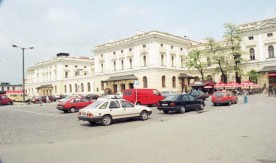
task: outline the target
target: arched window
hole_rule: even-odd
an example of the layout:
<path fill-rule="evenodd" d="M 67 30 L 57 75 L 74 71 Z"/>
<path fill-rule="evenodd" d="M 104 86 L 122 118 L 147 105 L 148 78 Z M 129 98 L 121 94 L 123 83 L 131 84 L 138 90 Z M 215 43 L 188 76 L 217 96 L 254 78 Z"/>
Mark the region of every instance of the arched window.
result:
<path fill-rule="evenodd" d="M 211 75 L 209 75 L 205 78 L 208 80 L 212 81 L 213 80 Z"/>
<path fill-rule="evenodd" d="M 129 59 L 130 67 L 131 69 L 132 67 L 132 59 Z"/>
<path fill-rule="evenodd" d="M 68 78 L 68 72 L 65 72 L 65 78 Z"/>
<path fill-rule="evenodd" d="M 123 71 L 124 69 L 124 62 L 125 61 L 121 60 L 121 67 Z"/>
<path fill-rule="evenodd" d="M 172 87 L 175 88 L 176 88 L 176 77 L 174 75 L 172 78 Z"/>
<path fill-rule="evenodd" d="M 69 92 L 72 93 L 72 85 L 70 83 L 69 88 Z"/>
<path fill-rule="evenodd" d="M 146 66 L 146 56 L 143 56 L 143 63 L 144 65 L 142 66 Z"/>
<path fill-rule="evenodd" d="M 88 81 L 87 86 L 87 91 L 90 92 L 91 90 L 90 83 Z"/>
<path fill-rule="evenodd" d="M 85 84 L 81 83 L 81 92 L 84 92 L 84 85 Z"/>
<path fill-rule="evenodd" d="M 64 87 L 65 93 L 67 93 L 67 86 L 65 84 Z"/>
<path fill-rule="evenodd" d="M 161 55 L 161 64 L 163 67 L 164 63 L 164 55 Z"/>
<path fill-rule="evenodd" d="M 143 88 L 147 88 L 148 87 L 147 84 L 147 77 L 145 75 L 143 78 Z"/>
<path fill-rule="evenodd" d="M 268 48 L 269 59 L 270 58 L 274 58 L 274 48 L 271 44 Z"/>
<path fill-rule="evenodd" d="M 252 48 L 251 47 L 249 51 L 250 55 L 250 60 L 255 60 L 255 50 Z"/>
<path fill-rule="evenodd" d="M 75 84 L 75 92 L 78 92 L 78 86 L 79 85 Z"/>
<path fill-rule="evenodd" d="M 162 88 L 165 88 L 166 87 L 166 83 L 165 79 L 166 81 L 164 74 L 162 77 Z"/>

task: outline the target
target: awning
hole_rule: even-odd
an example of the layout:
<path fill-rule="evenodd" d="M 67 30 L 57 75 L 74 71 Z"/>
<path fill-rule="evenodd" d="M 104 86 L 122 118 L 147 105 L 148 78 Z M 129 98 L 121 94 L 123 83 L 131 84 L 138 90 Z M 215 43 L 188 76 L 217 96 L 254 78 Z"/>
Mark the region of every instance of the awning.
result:
<path fill-rule="evenodd" d="M 47 88 L 52 88 L 54 87 L 50 84 L 46 85 L 42 85 L 36 88 L 36 89 Z"/>
<path fill-rule="evenodd" d="M 179 79 L 184 78 L 196 78 L 185 73 L 180 73 L 178 77 Z"/>
<path fill-rule="evenodd" d="M 262 67 L 264 68 L 259 71 L 260 72 L 276 72 L 276 66 L 268 66 L 266 67 Z"/>
<path fill-rule="evenodd" d="M 117 81 L 126 80 L 138 80 L 138 78 L 136 76 L 132 75 L 125 75 L 123 76 L 115 76 L 111 77 L 104 81 L 105 82 Z"/>

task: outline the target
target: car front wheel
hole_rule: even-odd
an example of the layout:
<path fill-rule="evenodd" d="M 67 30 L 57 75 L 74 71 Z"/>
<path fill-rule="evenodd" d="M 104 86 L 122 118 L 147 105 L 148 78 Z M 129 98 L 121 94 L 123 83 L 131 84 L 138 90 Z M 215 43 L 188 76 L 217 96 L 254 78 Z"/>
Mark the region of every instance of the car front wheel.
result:
<path fill-rule="evenodd" d="M 103 116 L 103 117 L 101 121 L 102 125 L 106 126 L 110 125 L 112 120 L 111 116 L 107 115 Z"/>
<path fill-rule="evenodd" d="M 164 110 L 162 111 L 166 114 L 170 113 L 168 112 L 170 111 Z"/>
<path fill-rule="evenodd" d="M 199 108 L 199 110 L 204 110 L 204 105 L 202 103 Z"/>
<path fill-rule="evenodd" d="M 142 111 L 140 114 L 140 119 L 143 121 L 148 119 L 148 115 L 147 111 Z"/>

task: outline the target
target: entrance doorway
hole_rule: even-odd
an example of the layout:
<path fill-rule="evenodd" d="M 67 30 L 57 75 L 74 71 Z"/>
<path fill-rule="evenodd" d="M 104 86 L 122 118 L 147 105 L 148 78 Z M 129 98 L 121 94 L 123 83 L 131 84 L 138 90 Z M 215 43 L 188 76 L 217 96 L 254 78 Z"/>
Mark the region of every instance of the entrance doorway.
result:
<path fill-rule="evenodd" d="M 122 93 L 125 88 L 125 84 L 121 84 L 121 91 Z"/>
<path fill-rule="evenodd" d="M 114 94 L 117 93 L 117 84 L 114 84 L 113 86 L 113 90 Z"/>
<path fill-rule="evenodd" d="M 133 83 L 129 83 L 129 88 L 131 89 L 135 88 L 134 87 Z"/>

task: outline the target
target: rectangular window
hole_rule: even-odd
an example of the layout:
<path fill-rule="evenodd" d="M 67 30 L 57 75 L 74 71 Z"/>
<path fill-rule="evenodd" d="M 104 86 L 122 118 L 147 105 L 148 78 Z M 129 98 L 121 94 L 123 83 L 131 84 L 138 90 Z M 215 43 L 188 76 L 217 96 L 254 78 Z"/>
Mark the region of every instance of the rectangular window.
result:
<path fill-rule="evenodd" d="M 116 53 L 117 52 L 113 52 L 114 56 Z"/>
<path fill-rule="evenodd" d="M 247 38 L 250 40 L 253 40 L 254 38 L 255 37 L 251 36 Z"/>
<path fill-rule="evenodd" d="M 121 50 L 121 53 L 123 53 L 123 50 Z"/>
<path fill-rule="evenodd" d="M 163 44 L 160 44 L 161 47 L 163 47 Z"/>
<path fill-rule="evenodd" d="M 65 67 L 68 67 L 68 65 L 65 65 Z"/>
<path fill-rule="evenodd" d="M 143 45 L 143 48 L 146 48 L 146 45 Z"/>
<path fill-rule="evenodd" d="M 77 66 L 74 67 L 77 68 Z"/>
<path fill-rule="evenodd" d="M 171 49 L 173 49 L 173 46 L 171 46 Z"/>
<path fill-rule="evenodd" d="M 180 48 L 180 51 L 183 51 L 183 48 Z"/>
<path fill-rule="evenodd" d="M 267 37 L 272 37 L 273 35 L 273 33 L 267 33 Z"/>
<path fill-rule="evenodd" d="M 129 51 L 132 51 L 132 48 L 129 48 Z"/>

